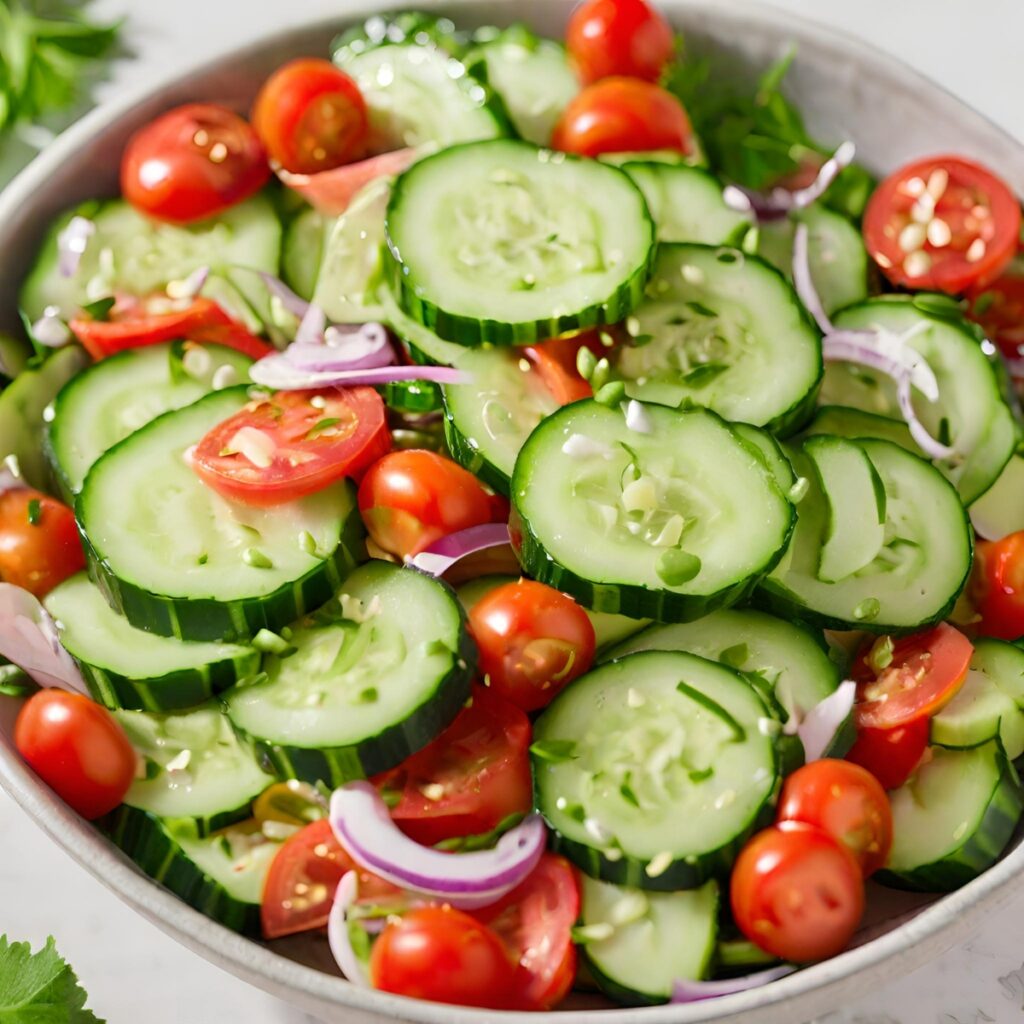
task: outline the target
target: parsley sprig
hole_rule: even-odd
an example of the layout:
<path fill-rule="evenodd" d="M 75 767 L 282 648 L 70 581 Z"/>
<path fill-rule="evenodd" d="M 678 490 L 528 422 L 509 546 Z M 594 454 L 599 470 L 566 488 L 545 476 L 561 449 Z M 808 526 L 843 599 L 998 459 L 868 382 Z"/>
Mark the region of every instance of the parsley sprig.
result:
<path fill-rule="evenodd" d="M 51 936 L 43 948 L 33 954 L 27 942 L 9 942 L 6 936 L 0 936 L 0 1021 L 29 1022 L 36 1024 L 103 1024 L 102 1020 L 85 1007 L 86 997 L 73 970 L 59 954 Z"/>

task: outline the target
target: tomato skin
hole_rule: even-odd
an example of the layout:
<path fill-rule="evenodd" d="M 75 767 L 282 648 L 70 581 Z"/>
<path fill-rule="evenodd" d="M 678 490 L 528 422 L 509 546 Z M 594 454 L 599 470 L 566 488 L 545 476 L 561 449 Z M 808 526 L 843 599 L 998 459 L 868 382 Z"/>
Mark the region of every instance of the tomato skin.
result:
<path fill-rule="evenodd" d="M 26 762 L 70 807 L 89 820 L 101 817 L 121 804 L 135 777 L 138 758 L 120 725 L 106 709 L 83 695 L 54 689 L 36 692 L 21 708 L 15 726 L 15 745 Z"/>
<path fill-rule="evenodd" d="M 672 150 L 687 154 L 692 151 L 692 129 L 688 115 L 676 97 L 654 84 L 631 78 L 614 77 L 600 80 L 584 89 L 567 107 L 554 131 L 552 145 L 554 149 L 591 157 L 609 153 L 655 150 Z"/>
<path fill-rule="evenodd" d="M 85 568 L 86 562 L 74 515 L 70 508 L 57 500 L 30 488 L 14 488 L 0 494 L 0 580 L 21 587 L 40 599 L 65 580 Z M 34 502 L 38 502 L 38 515 L 34 524 L 30 519 L 30 513 L 35 511 Z"/>
<path fill-rule="evenodd" d="M 802 822 L 820 828 L 849 849 L 857 859 L 866 878 L 885 864 L 892 844 L 893 826 L 891 807 L 884 789 L 872 774 L 858 765 L 842 760 L 822 759 L 803 766 L 786 779 L 778 804 L 777 820 Z"/>
<path fill-rule="evenodd" d="M 855 743 L 846 755 L 847 760 L 864 768 L 872 774 L 887 791 L 897 789 L 909 779 L 921 761 L 928 746 L 930 726 L 928 717 L 923 716 L 909 722 L 905 725 L 890 729 L 874 728 L 859 728 Z"/>
<path fill-rule="evenodd" d="M 126 199 L 143 214 L 170 223 L 186 224 L 216 216 L 258 192 L 271 176 L 262 144 L 248 123 L 227 108 L 213 104 L 197 104 L 178 107 L 162 115 L 142 128 L 129 140 L 121 163 L 121 190 Z"/>
<path fill-rule="evenodd" d="M 370 977 L 375 988 L 396 994 L 453 1005 L 506 1009 L 515 1005 L 516 971 L 505 948 L 495 932 L 468 914 L 448 906 L 432 906 L 412 911 L 388 924 L 373 946 L 370 964 Z"/>
<path fill-rule="evenodd" d="M 667 21 L 644 0 L 588 0 L 574 10 L 567 29 L 567 46 L 581 81 L 586 85 L 608 76 L 629 76 L 657 83 L 675 50 L 673 31 Z"/>
<path fill-rule="evenodd" d="M 986 167 L 957 156 L 935 156 L 906 165 L 885 179 L 871 196 L 864 215 L 863 230 L 867 249 L 888 280 L 898 286 L 958 294 L 969 288 L 982 288 L 998 278 L 1017 250 L 1021 221 L 1020 207 L 1010 188 Z M 948 237 L 937 239 L 943 244 L 935 245 L 931 240 L 906 242 L 904 232 L 914 221 L 911 213 L 919 210 L 921 235 L 926 224 L 937 222 L 950 229 Z M 924 208 L 914 192 L 938 197 Z M 925 258 L 914 255 L 921 268 L 908 263 L 908 253 L 923 253 Z M 912 189 L 907 182 L 918 182 Z"/>
<path fill-rule="evenodd" d="M 450 459 L 428 450 L 412 449 L 392 452 L 374 464 L 365 475 L 359 489 L 359 507 L 368 531 L 376 544 L 385 551 L 402 558 L 414 557 L 448 534 L 494 521 L 498 509 L 490 495 L 473 475 Z"/>
<path fill-rule="evenodd" d="M 399 802 L 391 808 L 391 817 L 404 833 L 423 845 L 432 846 L 448 839 L 485 834 L 514 814 L 527 814 L 532 806 L 532 775 L 528 750 L 533 735 L 530 721 L 520 709 L 485 687 L 476 686 L 471 701 L 437 739 L 396 768 L 373 779 L 382 791 L 399 791 Z M 443 795 L 437 796 L 429 787 L 443 787 Z"/>
<path fill-rule="evenodd" d="M 253 126 L 271 159 L 290 172 L 311 175 L 355 161 L 365 154 L 369 129 L 369 121 L 366 103 L 355 81 L 328 60 L 313 58 L 298 58 L 277 69 L 264 84 L 256 98 L 252 114 Z"/>
<path fill-rule="evenodd" d="M 479 648 L 481 672 L 485 674 L 491 688 L 527 712 L 535 711 L 547 706 L 569 682 L 588 671 L 593 661 L 596 640 L 593 626 L 585 611 L 571 598 L 541 583 L 522 579 L 496 588 L 478 602 L 469 614 L 470 628 Z"/>
<path fill-rule="evenodd" d="M 798 822 L 784 822 L 755 835 L 742 850 L 733 868 L 730 893 L 733 916 L 742 933 L 760 948 L 784 960 L 801 964 L 826 959 L 844 950 L 854 936 L 863 914 L 865 895 L 860 866 L 851 852 L 821 829 Z"/>
<path fill-rule="evenodd" d="M 1024 266 L 1018 256 L 998 279 L 982 287 L 975 287 L 969 293 L 968 317 L 983 327 L 988 338 L 997 345 L 1004 356 L 1011 361 L 1010 370 L 1013 376 L 1019 379 L 1024 369 L 1024 276 Z"/>
<path fill-rule="evenodd" d="M 577 368 L 577 358 L 581 349 L 586 348 L 598 359 L 606 357 L 607 351 L 600 339 L 600 332 L 593 330 L 571 335 L 567 335 L 526 347 L 523 352 L 547 389 L 556 401 L 564 405 L 593 396 L 593 390 L 589 382 L 581 377 Z"/>
<path fill-rule="evenodd" d="M 1024 531 L 1019 531 L 997 541 L 979 541 L 976 545 L 975 560 L 971 584 L 971 595 L 982 619 L 978 631 L 983 635 L 1013 641 L 1024 635 Z"/>

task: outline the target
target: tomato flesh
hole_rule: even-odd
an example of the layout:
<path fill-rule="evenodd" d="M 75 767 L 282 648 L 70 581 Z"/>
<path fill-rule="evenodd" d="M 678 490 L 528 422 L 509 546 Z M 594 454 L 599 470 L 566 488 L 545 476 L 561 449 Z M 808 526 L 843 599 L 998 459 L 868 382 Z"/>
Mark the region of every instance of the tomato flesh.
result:
<path fill-rule="evenodd" d="M 580 375 L 577 365 L 579 352 L 586 347 L 598 360 L 608 355 L 598 331 L 587 331 L 578 334 L 559 337 L 526 348 L 522 351 L 540 378 L 545 387 L 559 404 L 564 405 L 593 396 L 593 390 L 589 382 Z"/>
<path fill-rule="evenodd" d="M 675 44 L 672 29 L 660 13 L 644 0 L 587 0 L 574 11 L 567 30 L 567 45 L 579 77 L 587 84 L 609 76 L 627 76 L 657 82 L 674 52 Z"/>
<path fill-rule="evenodd" d="M 862 727 L 858 729 L 856 741 L 846 755 L 847 760 L 864 768 L 872 774 L 887 791 L 897 789 L 909 779 L 921 761 L 929 744 L 930 723 L 928 717 L 923 716 L 909 722 L 905 725 L 890 729 Z"/>
<path fill-rule="evenodd" d="M 0 580 L 20 587 L 41 598 L 65 580 L 85 568 L 86 562 L 74 515 L 70 508 L 53 498 L 29 488 L 15 488 L 0 493 Z"/>
<path fill-rule="evenodd" d="M 1024 376 L 1024 263 L 1016 258 L 999 278 L 983 287 L 976 287 L 969 294 L 969 304 L 968 316 L 983 327 L 988 338 L 997 346 L 1008 361 L 1011 374 L 1018 380 Z"/>
<path fill-rule="evenodd" d="M 1013 641 L 1024 635 L 1024 531 L 1019 531 L 997 541 L 978 541 L 971 587 L 974 602 L 981 619 L 978 631 L 983 635 Z"/>

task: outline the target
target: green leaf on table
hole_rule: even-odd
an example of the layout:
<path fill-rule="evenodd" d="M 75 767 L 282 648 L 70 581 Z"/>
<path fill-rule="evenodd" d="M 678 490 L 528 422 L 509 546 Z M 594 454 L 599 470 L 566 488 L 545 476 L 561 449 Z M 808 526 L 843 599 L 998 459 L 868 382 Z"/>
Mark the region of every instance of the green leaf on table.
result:
<path fill-rule="evenodd" d="M 45 946 L 34 954 L 27 942 L 9 942 L 5 935 L 0 937 L 0 1024 L 103 1024 L 103 1020 L 85 1008 L 86 994 L 79 984 L 75 973 L 57 951 L 53 938 L 49 937 Z"/>

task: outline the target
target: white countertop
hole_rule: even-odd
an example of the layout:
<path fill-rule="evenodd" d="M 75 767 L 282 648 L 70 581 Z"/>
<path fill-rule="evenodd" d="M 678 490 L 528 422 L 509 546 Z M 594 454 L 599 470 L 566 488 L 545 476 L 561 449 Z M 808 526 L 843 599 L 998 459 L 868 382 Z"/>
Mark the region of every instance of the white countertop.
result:
<path fill-rule="evenodd" d="M 51 932 L 90 994 L 89 1007 L 112 1024 L 213 1024 L 305 1024 L 309 1018 L 201 960 L 131 911 L 56 847 L 0 791 L 0 932 L 39 946 Z M 1024 140 L 1020 41 L 1024 33 L 1024 9 L 1019 0 L 776 0 L 776 6 L 833 24 L 907 60 Z M 824 1018 L 819 1024 L 1017 1024 L 1024 1020 L 1024 885 L 1020 896 L 992 917 L 982 934 L 929 966 Z M 212 55 L 220 48 L 258 37 L 295 19 L 334 13 L 344 17 L 344 0 L 100 0 L 91 7 L 97 17 L 128 17 L 127 39 L 137 59 L 120 63 L 98 93 L 100 99 L 165 73 L 180 52 Z M 0 158 L 0 182 L 8 162 Z"/>

